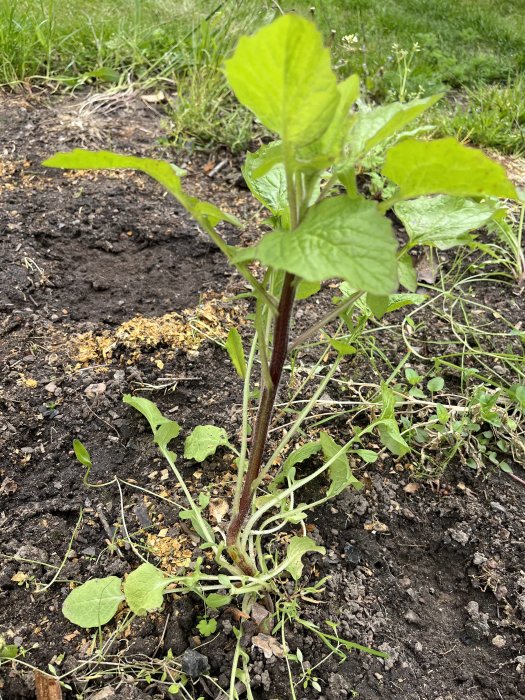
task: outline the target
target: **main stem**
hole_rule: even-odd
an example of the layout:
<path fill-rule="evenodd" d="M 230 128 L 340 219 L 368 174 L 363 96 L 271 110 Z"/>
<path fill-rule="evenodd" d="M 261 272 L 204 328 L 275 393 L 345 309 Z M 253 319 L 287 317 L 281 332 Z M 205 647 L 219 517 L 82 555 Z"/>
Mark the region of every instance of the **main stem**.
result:
<path fill-rule="evenodd" d="M 269 371 L 271 384 L 264 386 L 262 393 L 253 433 L 254 437 L 250 452 L 248 465 L 240 498 L 238 511 L 234 514 L 227 533 L 227 546 L 233 546 L 236 542 L 243 522 L 247 515 L 251 505 L 253 496 L 253 486 L 261 468 L 268 432 L 280 381 L 288 350 L 289 332 L 295 294 L 294 275 L 286 273 L 283 284 L 274 331 L 274 343 L 270 361 Z"/>

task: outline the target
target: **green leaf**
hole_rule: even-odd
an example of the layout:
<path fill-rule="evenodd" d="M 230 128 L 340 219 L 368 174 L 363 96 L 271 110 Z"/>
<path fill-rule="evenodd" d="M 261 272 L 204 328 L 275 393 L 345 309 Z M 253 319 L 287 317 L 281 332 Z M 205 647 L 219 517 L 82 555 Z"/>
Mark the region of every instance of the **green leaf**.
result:
<path fill-rule="evenodd" d="M 121 589 L 121 579 L 114 576 L 104 578 L 95 578 L 72 590 L 65 600 L 62 609 L 64 616 L 74 624 L 83 628 L 99 627 L 111 620 L 116 613 L 120 603 L 125 599 Z"/>
<path fill-rule="evenodd" d="M 327 492 L 327 497 L 334 497 L 343 491 L 347 486 L 351 485 L 358 490 L 364 488 L 364 484 L 354 477 L 351 471 L 346 454 L 344 452 L 332 463 L 328 469 L 331 482 L 330 486 Z M 327 461 L 336 455 L 341 449 L 328 433 L 321 431 L 320 436 L 321 444 L 324 456 Z"/>
<path fill-rule="evenodd" d="M 396 396 L 392 389 L 386 384 L 382 382 L 381 389 L 382 410 L 380 417 L 381 421 L 378 425 L 378 431 L 382 443 L 389 451 L 398 456 L 402 456 L 409 452 L 410 448 L 401 435 L 395 417 L 395 410 Z"/>
<path fill-rule="evenodd" d="M 217 621 L 214 619 L 201 619 L 197 625 L 197 628 L 203 637 L 207 637 L 215 633 L 217 629 Z"/>
<path fill-rule="evenodd" d="M 73 439 L 73 447 L 75 455 L 78 461 L 84 466 L 91 467 L 92 463 L 90 455 L 88 451 L 81 441 L 77 439 Z"/>
<path fill-rule="evenodd" d="M 389 301 L 389 295 L 376 295 L 369 292 L 366 296 L 366 303 L 369 308 L 377 319 L 381 319 L 388 309 Z"/>
<path fill-rule="evenodd" d="M 230 603 L 233 598 L 229 595 L 225 595 L 214 593 L 207 595 L 204 602 L 206 606 L 211 609 L 218 609 Z"/>
<path fill-rule="evenodd" d="M 417 288 L 417 273 L 414 264 L 413 258 L 407 251 L 398 258 L 398 276 L 400 285 L 411 292 L 415 292 Z"/>
<path fill-rule="evenodd" d="M 433 141 L 406 140 L 389 149 L 386 156 L 382 174 L 397 184 L 400 188 L 397 197 L 407 199 L 425 195 L 446 194 L 462 197 L 481 197 L 490 196 L 502 198 L 518 199 L 516 189 L 507 176 L 503 167 L 489 158 L 481 151 L 462 145 L 452 138 L 445 138 Z"/>
<path fill-rule="evenodd" d="M 395 455 L 402 456 L 409 452 L 410 448 L 401 435 L 396 421 L 393 417 L 389 419 L 384 419 L 379 423 L 378 428 L 379 433 L 382 444 L 391 452 Z"/>
<path fill-rule="evenodd" d="M 304 461 L 321 450 L 321 443 L 319 440 L 307 443 L 294 450 L 285 460 L 279 472 L 269 485 L 268 488 L 272 493 L 279 484 L 286 480 L 287 476 L 295 466 L 295 465 Z"/>
<path fill-rule="evenodd" d="M 45 167 L 81 170 L 87 170 L 100 169 L 104 170 L 123 169 L 130 169 L 142 171 L 161 184 L 177 199 L 182 206 L 188 210 L 197 221 L 204 224 L 208 224 L 213 227 L 221 221 L 226 221 L 235 225 L 241 225 L 237 218 L 223 212 L 211 203 L 201 201 L 183 192 L 180 179 L 185 171 L 166 161 L 124 155 L 106 151 L 91 151 L 80 149 L 76 149 L 70 152 L 56 154 L 42 163 Z"/>
<path fill-rule="evenodd" d="M 231 448 L 226 431 L 222 428 L 217 427 L 213 425 L 204 425 L 202 426 L 197 426 L 186 439 L 184 450 L 184 458 L 201 462 L 214 453 L 219 446 L 227 446 Z"/>
<path fill-rule="evenodd" d="M 472 238 L 469 233 L 480 228 L 489 222 L 499 209 L 499 203 L 495 200 L 479 202 L 464 198 L 445 195 L 439 195 L 432 197 L 423 197 L 411 201 L 401 202 L 395 206 L 395 212 L 406 229 L 411 245 L 427 245 L 434 246 L 441 250 L 445 250 L 470 242 Z"/>
<path fill-rule="evenodd" d="M 292 232 L 275 231 L 266 235 L 257 247 L 257 256 L 264 264 L 293 273 L 309 281 L 319 281 L 335 278 L 347 279 L 354 288 L 376 294 L 387 294 L 395 290 L 397 283 L 397 263 L 395 255 L 397 245 L 388 219 L 379 213 L 375 204 L 362 199 L 350 199 L 344 195 L 324 200 L 310 209 L 301 224 Z"/>
<path fill-rule="evenodd" d="M 312 282 L 304 280 L 301 280 L 297 286 L 295 296 L 296 300 L 303 300 L 308 298 L 319 292 L 321 288 L 320 282 Z"/>
<path fill-rule="evenodd" d="M 155 403 L 147 399 L 127 394 L 123 396 L 123 402 L 134 408 L 142 414 L 147 420 L 154 435 L 158 427 L 163 424 L 172 422 L 171 420 L 165 417 L 158 408 Z"/>
<path fill-rule="evenodd" d="M 179 518 L 183 520 L 189 520 L 191 523 L 195 531 L 205 543 L 214 543 L 214 537 L 212 529 L 206 521 L 202 521 L 199 517 L 199 513 L 191 509 L 179 510 Z M 199 512 L 203 509 L 199 508 Z"/>
<path fill-rule="evenodd" d="M 3 644 L 0 648 L 0 659 L 13 659 L 17 657 L 20 651 L 19 646 L 13 645 Z"/>
<path fill-rule="evenodd" d="M 378 453 L 371 450 L 363 449 L 355 450 L 355 454 L 357 454 L 364 462 L 369 463 L 375 463 L 378 458 Z"/>
<path fill-rule="evenodd" d="M 302 557 L 308 552 L 318 552 L 325 555 L 325 548 L 317 545 L 310 537 L 304 536 L 305 537 L 294 536 L 290 541 L 287 550 L 285 559 L 286 563 L 286 569 L 291 575 L 295 581 L 299 580 L 302 574 L 303 568 Z"/>
<path fill-rule="evenodd" d="M 172 580 L 156 567 L 149 563 L 143 563 L 128 576 L 124 583 L 124 592 L 127 603 L 132 612 L 140 616 L 144 615 L 148 612 L 161 608 L 163 604 L 163 595 L 166 588 Z"/>
<path fill-rule="evenodd" d="M 261 147 L 256 153 L 247 153 L 242 172 L 247 185 L 254 196 L 276 216 L 281 216 L 288 208 L 287 188 L 285 167 L 282 161 L 282 146 L 278 141 Z M 262 172 L 264 174 L 256 174 Z"/>
<path fill-rule="evenodd" d="M 525 411 L 525 385 L 513 384 L 508 390 L 508 394 L 511 399 L 517 404 L 521 411 Z"/>
<path fill-rule="evenodd" d="M 445 383 L 443 377 L 434 377 L 427 382 L 427 389 L 432 393 L 440 391 L 443 389 Z"/>
<path fill-rule="evenodd" d="M 267 128 L 279 134 L 285 143 L 298 146 L 308 144 L 321 137 L 329 124 L 340 99 L 336 84 L 336 78 L 331 68 L 329 50 L 323 47 L 322 36 L 313 23 L 296 15 L 288 14 L 261 29 L 251 36 L 241 38 L 233 56 L 225 65 L 227 79 L 239 101 L 251 110 Z"/>
<path fill-rule="evenodd" d="M 436 409 L 436 414 L 439 421 L 442 425 L 446 425 L 449 419 L 449 413 L 444 405 L 440 404 L 437 404 Z"/>
<path fill-rule="evenodd" d="M 357 351 L 355 347 L 343 341 L 335 339 L 330 339 L 330 345 L 336 350 L 339 355 L 344 356 L 354 355 Z"/>
<path fill-rule="evenodd" d="M 401 103 L 397 102 L 378 107 L 368 112 L 360 112 L 349 136 L 349 149 L 353 159 L 359 159 L 377 145 L 389 138 L 423 113 L 438 101 L 443 95 L 435 95 L 427 98 L 417 99 L 407 103 Z"/>
<path fill-rule="evenodd" d="M 405 376 L 410 385 L 414 386 L 416 385 L 421 381 L 422 377 L 414 370 L 412 368 L 406 367 L 404 371 L 405 372 Z"/>
<path fill-rule="evenodd" d="M 395 294 L 389 295 L 388 300 L 387 313 L 390 313 L 406 306 L 411 305 L 419 305 L 425 302 L 430 296 L 426 294 L 406 293 Z"/>
<path fill-rule="evenodd" d="M 246 375 L 246 361 L 241 337 L 236 328 L 232 326 L 229 331 L 225 346 L 231 361 L 239 376 L 244 379 Z"/>
<path fill-rule="evenodd" d="M 166 449 L 170 441 L 179 435 L 181 428 L 179 424 L 174 421 L 168 421 L 159 426 L 159 427 L 156 431 L 154 441 L 161 449 Z"/>

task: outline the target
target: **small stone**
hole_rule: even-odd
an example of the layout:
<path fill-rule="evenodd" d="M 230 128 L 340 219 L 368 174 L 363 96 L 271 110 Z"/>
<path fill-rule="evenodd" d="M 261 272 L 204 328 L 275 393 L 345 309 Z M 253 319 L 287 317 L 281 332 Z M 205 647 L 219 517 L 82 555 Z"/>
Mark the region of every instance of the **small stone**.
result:
<path fill-rule="evenodd" d="M 348 563 L 352 568 L 357 566 L 361 560 L 361 553 L 359 549 L 354 545 L 350 543 L 345 543 L 344 550 L 345 558 Z"/>
<path fill-rule="evenodd" d="M 500 635 L 496 635 L 491 641 L 492 645 L 493 645 L 498 648 L 502 648 L 506 645 L 506 641 L 504 637 Z"/>
<path fill-rule="evenodd" d="M 450 529 L 449 532 L 451 538 L 463 546 L 467 544 L 469 540 L 469 535 L 461 530 L 457 529 L 458 530 Z"/>
<path fill-rule="evenodd" d="M 93 398 L 97 396 L 102 395 L 106 390 L 106 384 L 102 382 L 100 383 L 95 383 L 91 384 L 85 388 L 84 392 L 89 398 Z"/>
<path fill-rule="evenodd" d="M 474 565 L 479 566 L 483 564 L 487 561 L 487 557 L 483 554 L 481 552 L 477 552 L 474 554 L 473 561 Z"/>
<path fill-rule="evenodd" d="M 209 672 L 209 662 L 207 657 L 192 649 L 187 649 L 184 653 L 181 660 L 181 666 L 182 672 L 191 677 L 196 678 Z"/>
<path fill-rule="evenodd" d="M 419 615 L 415 612 L 411 610 L 408 610 L 404 616 L 404 619 L 411 624 L 419 625 L 421 622 Z"/>
<path fill-rule="evenodd" d="M 400 579 L 399 582 L 402 588 L 407 589 L 411 587 L 411 582 L 410 578 L 406 577 L 404 577 Z"/>
<path fill-rule="evenodd" d="M 49 382 L 49 383 L 45 385 L 44 389 L 48 392 L 52 394 L 54 394 L 57 388 L 56 384 L 53 382 Z"/>
<path fill-rule="evenodd" d="M 118 699 L 112 687 L 105 687 L 99 691 L 94 694 L 91 698 L 91 700 L 114 700 Z"/>
<path fill-rule="evenodd" d="M 490 507 L 494 510 L 504 513 L 506 512 L 506 508 L 500 503 L 496 501 L 491 501 L 490 503 Z"/>

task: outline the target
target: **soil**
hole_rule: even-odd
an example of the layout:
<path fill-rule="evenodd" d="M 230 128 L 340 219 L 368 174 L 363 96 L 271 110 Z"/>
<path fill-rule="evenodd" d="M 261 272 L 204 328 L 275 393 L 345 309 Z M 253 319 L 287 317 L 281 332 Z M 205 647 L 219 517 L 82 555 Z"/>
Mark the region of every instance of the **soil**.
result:
<path fill-rule="evenodd" d="M 107 624 L 102 640 L 74 627 L 61 615 L 61 606 L 73 583 L 110 574 L 124 576 L 140 562 L 124 533 L 138 546 L 147 546 L 165 569 L 176 568 L 195 547 L 191 531 L 180 524 L 168 499 L 179 499 L 142 421 L 120 401 L 125 392 L 147 395 L 188 430 L 200 423 L 216 423 L 234 436 L 240 425 L 240 385 L 220 343 L 245 302 L 227 303 L 224 297 L 244 290 L 241 281 L 226 268 L 218 251 L 179 208 L 153 182 L 129 172 L 106 175 L 67 173 L 43 169 L 40 161 L 57 151 L 86 146 L 175 159 L 159 141 L 163 134 L 160 116 L 151 105 L 130 94 L 108 100 L 86 95 L 77 98 L 3 97 L 0 106 L 1 142 L 0 227 L 0 359 L 2 370 L 0 397 L 0 637 L 27 650 L 22 661 L 47 672 L 50 662 L 65 678 L 64 698 L 169 698 L 159 670 L 169 650 L 176 658 L 192 647 L 207 657 L 211 676 L 227 688 L 234 646 L 235 609 L 219 613 L 217 634 L 203 641 L 196 627 L 202 608 L 190 597 L 168 600 L 161 613 L 134 620 L 126 631 Z M 343 662 L 323 645 L 318 636 L 297 623 L 286 628 L 286 643 L 293 653 L 298 647 L 322 689 L 297 684 L 297 700 L 355 698 L 366 700 L 495 700 L 525 697 L 525 506 L 523 487 L 500 473 L 485 478 L 455 461 L 441 478 L 415 483 L 417 453 L 401 459 L 384 458 L 359 470 L 367 485 L 365 492 L 348 491 L 310 516 L 310 535 L 327 549 L 326 557 L 311 556 L 304 572 L 308 586 L 328 577 L 318 601 L 299 599 L 301 617 L 330 633 L 326 620 L 335 622 L 340 637 L 389 653 L 387 660 L 352 651 Z M 252 223 L 257 216 L 239 180 L 236 164 L 225 155 L 187 154 L 177 162 L 188 170 L 188 188 Z M 268 659 L 252 641 L 257 625 L 247 623 L 243 643 L 248 652 L 254 697 L 281 700 L 291 697 L 285 663 L 274 655 Z M 229 496 L 233 477 L 231 460 L 221 452 L 203 465 L 180 462 L 195 491 L 208 485 L 214 498 Z M 0 667 L 0 699 L 15 700 L 35 697 L 35 682 L 29 666 L 7 663 Z M 492 285 L 492 303 L 518 324 L 523 315 L 523 298 Z M 103 488 L 88 488 L 70 445 L 78 436 L 93 455 L 90 483 L 111 482 Z M 224 698 L 207 680 L 195 680 L 192 697 Z M 234 244 L 239 234 L 226 225 L 222 233 Z M 337 421 L 334 431 L 349 431 L 343 419 Z M 97 655 L 99 642 L 104 645 L 104 667 Z M 297 681 L 300 677 L 299 665 L 291 663 Z"/>

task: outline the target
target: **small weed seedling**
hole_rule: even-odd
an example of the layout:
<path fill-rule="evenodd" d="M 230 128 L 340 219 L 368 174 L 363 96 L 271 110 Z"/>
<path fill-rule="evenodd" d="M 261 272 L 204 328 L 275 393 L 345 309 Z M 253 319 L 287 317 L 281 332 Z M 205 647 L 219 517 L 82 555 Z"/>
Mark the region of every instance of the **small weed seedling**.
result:
<path fill-rule="evenodd" d="M 201 597 L 207 610 L 202 632 L 212 632 L 208 612 L 229 604 L 233 596 L 243 596 L 242 611 L 248 615 L 255 601 L 261 597 L 272 614 L 271 595 L 279 593 L 279 581 L 285 574 L 299 581 L 306 552 L 324 553 L 324 549 L 308 536 L 303 522 L 308 511 L 334 497 L 350 486 L 359 490 L 363 486 L 350 470 L 348 455 L 368 452 L 360 448 L 364 435 L 377 431 L 385 447 L 398 455 L 408 450 L 394 418 L 394 393 L 384 386 L 381 413 L 364 429 L 354 425 L 351 437 L 341 446 L 326 432 L 307 444 L 294 443 L 305 420 L 346 357 L 355 353 L 352 340 L 359 331 L 353 313 L 379 316 L 419 300 L 410 250 L 413 246 L 450 247 L 468 241 L 468 232 L 488 222 L 500 208 L 499 198 L 518 199 L 517 192 L 500 165 L 451 138 L 432 141 L 415 139 L 402 130 L 438 100 L 439 96 L 389 104 L 360 114 L 354 107 L 360 91 L 356 74 L 338 83 L 321 36 L 313 23 L 296 15 L 286 15 L 242 39 L 225 66 L 227 81 L 238 99 L 278 139 L 247 155 L 242 173 L 253 195 L 269 212 L 270 230 L 252 247 L 229 246 L 221 234 L 221 221 L 239 227 L 238 219 L 186 193 L 182 186 L 183 171 L 167 162 L 112 153 L 79 150 L 57 154 L 44 163 L 48 167 L 74 169 L 137 169 L 159 181 L 196 220 L 249 286 L 255 304 L 252 340 L 245 343 L 236 329 L 231 330 L 225 347 L 244 384 L 242 428 L 239 445 L 220 426 L 198 426 L 184 441 L 184 459 L 204 462 L 220 445 L 236 455 L 237 481 L 226 534 L 214 528 L 207 516 L 209 497 L 203 492 L 195 499 L 177 466 L 177 456 L 172 447 L 182 428 L 147 399 L 128 395 L 123 400 L 146 417 L 158 449 L 171 468 L 188 505 L 180 513 L 201 539 L 201 549 L 211 551 L 220 573 L 207 573 L 201 559 L 180 575 L 169 576 L 146 561 L 123 581 L 115 576 L 90 580 L 72 591 L 63 605 L 66 617 L 83 628 L 98 627 L 109 621 L 123 602 L 138 616 L 161 607 L 166 594 L 192 591 Z M 333 320 L 339 322 L 336 338 L 325 330 L 320 350 L 333 361 L 271 455 L 266 445 L 285 363 L 296 365 L 296 354 L 306 341 L 329 327 Z M 324 280 L 339 279 L 341 292 L 328 314 L 291 339 L 295 303 L 317 293 Z M 358 190 L 356 176 L 369 152 L 383 143 L 386 152 L 380 174 L 390 186 L 387 200 L 367 200 Z M 302 534 L 289 536 L 285 552 L 268 555 L 266 542 L 289 525 L 301 527 Z M 237 644 L 229 698 L 237 697 L 236 678 L 249 678 L 243 649 Z M 393 210 L 407 230 L 408 242 L 400 250 L 387 214 Z M 330 484 L 312 501 L 303 500 L 304 487 L 324 475 Z M 260 373 L 259 405 L 253 426 L 250 419 L 253 390 Z M 315 455 L 321 459 L 306 475 L 298 474 L 298 464 Z M 79 442 L 75 444 L 76 455 L 89 470 L 91 458 Z M 301 682 L 314 686 L 317 680 L 304 670 Z M 363 647 L 345 641 L 345 649 Z M 410 375 L 407 379 L 416 386 L 419 379 Z M 408 293 L 396 294 L 399 283 Z"/>

